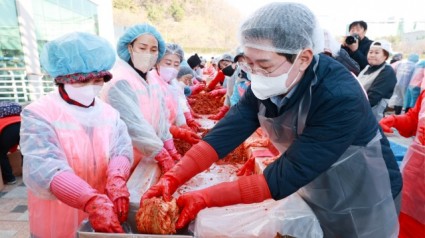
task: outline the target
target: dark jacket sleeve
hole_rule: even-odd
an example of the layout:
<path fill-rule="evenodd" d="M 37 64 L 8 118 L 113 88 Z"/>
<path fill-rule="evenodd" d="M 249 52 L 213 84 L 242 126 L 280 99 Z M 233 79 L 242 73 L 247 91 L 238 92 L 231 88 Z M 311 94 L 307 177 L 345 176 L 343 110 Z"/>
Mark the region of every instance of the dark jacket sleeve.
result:
<path fill-rule="evenodd" d="M 306 126 L 300 136 L 295 140 L 284 154 L 277 160 L 271 164 L 264 170 L 264 174 L 274 199 L 281 199 L 291 194 L 312 181 L 321 174 L 331 167 L 354 141 L 361 128 L 363 119 L 369 109 L 367 102 L 361 91 L 360 86 L 352 83 L 346 87 L 336 86 L 332 91 L 325 88 L 316 89 L 312 101 L 312 106 L 306 122 Z M 344 77 L 350 72 L 346 71 Z M 355 82 L 353 78 L 351 82 Z"/>
<path fill-rule="evenodd" d="M 225 117 L 218 122 L 209 133 L 202 139 L 212 146 L 218 154 L 219 158 L 223 158 L 232 151 L 244 141 L 259 127 L 258 114 L 258 100 L 254 95 L 250 87 L 249 88 L 238 103 L 230 108 L 229 112 L 225 116 Z"/>
<path fill-rule="evenodd" d="M 360 67 L 360 71 L 362 70 L 368 65 L 367 56 L 370 46 L 373 42 L 374 41 L 372 41 L 366 37 L 359 42 L 359 47 L 357 51 L 353 52 L 352 53 L 348 47 L 344 47 L 345 50 L 349 53 L 350 57 L 354 59 L 359 65 Z"/>
<path fill-rule="evenodd" d="M 382 99 L 387 99 L 391 98 L 395 86 L 397 82 L 397 79 L 394 71 L 391 66 L 387 65 L 385 67 L 379 74 L 373 82 L 369 89 L 368 88 L 367 93 L 371 107 L 372 107 L 378 104 L 381 100 Z"/>

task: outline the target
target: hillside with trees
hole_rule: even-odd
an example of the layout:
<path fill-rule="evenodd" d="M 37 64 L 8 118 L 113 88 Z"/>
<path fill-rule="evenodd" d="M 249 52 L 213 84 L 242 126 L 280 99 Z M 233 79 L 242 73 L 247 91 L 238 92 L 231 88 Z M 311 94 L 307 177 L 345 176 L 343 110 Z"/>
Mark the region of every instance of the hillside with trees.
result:
<path fill-rule="evenodd" d="M 153 25 L 160 31 L 166 42 L 172 42 L 177 43 L 183 47 L 186 53 L 197 52 L 201 54 L 214 54 L 234 51 L 237 46 L 237 30 L 242 19 L 239 11 L 229 4 L 222 0 L 213 1 L 203 0 L 113 0 L 113 4 L 114 24 L 116 29 L 121 32 L 132 25 L 140 23 L 147 22 Z"/>

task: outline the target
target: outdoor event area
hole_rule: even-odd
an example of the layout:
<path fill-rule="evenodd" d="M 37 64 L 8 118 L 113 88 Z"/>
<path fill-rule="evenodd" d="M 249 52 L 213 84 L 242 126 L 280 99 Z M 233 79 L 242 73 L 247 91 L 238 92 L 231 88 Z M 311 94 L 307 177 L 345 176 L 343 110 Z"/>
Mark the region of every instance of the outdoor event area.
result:
<path fill-rule="evenodd" d="M 359 0 L 355 3 L 337 3 L 333 1 L 296 0 L 292 1 L 268 0 L 0 0 L 0 201 L 0 238 L 53 238 L 148 237 L 245 238 L 249 237 L 294 238 L 423 238 L 425 234 L 425 18 L 421 0 L 397 2 Z"/>

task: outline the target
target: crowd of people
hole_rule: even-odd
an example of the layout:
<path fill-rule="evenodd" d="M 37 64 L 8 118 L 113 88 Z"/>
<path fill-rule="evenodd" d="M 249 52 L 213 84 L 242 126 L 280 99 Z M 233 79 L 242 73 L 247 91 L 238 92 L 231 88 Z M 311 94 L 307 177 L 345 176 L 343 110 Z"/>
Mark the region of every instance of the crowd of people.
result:
<path fill-rule="evenodd" d="M 177 201 L 181 214 L 176 224 L 177 228 L 184 228 L 203 208 L 244 203 L 254 203 L 269 199 L 282 199 L 297 192 L 317 216 L 325 237 L 404 237 L 413 237 L 425 228 L 425 212 L 419 208 L 425 204 L 425 110 L 425 61 L 416 54 L 388 63 L 393 52 L 387 40 L 372 40 L 366 37 L 367 22 L 355 21 L 349 25 L 349 35 L 341 42 L 337 42 L 330 32 L 322 29 L 314 14 L 304 5 L 296 3 L 271 3 L 260 8 L 244 21 L 239 30 L 240 44 L 233 54 L 225 53 L 209 60 L 197 54 L 187 55 L 178 43 L 165 41 L 160 32 L 152 25 L 144 23 L 129 27 L 118 40 L 116 50 L 103 38 L 84 32 L 69 33 L 47 43 L 40 57 L 41 65 L 57 84 L 57 90 L 31 103 L 7 125 L 0 127 L 1 135 L 15 131 L 14 141 L 0 148 L 7 153 L 18 141 L 24 158 L 23 179 L 27 187 L 31 237 L 73 237 L 82 221 L 87 218 L 95 231 L 124 233 L 120 223 L 127 221 L 130 194 L 126 182 L 140 161 L 148 160 L 158 164 L 162 174 L 160 180 L 145 193 L 140 201 L 158 196 L 169 202 L 176 190 L 188 180 L 231 152 L 260 127 L 280 153 L 278 159 L 269 165 L 262 174 L 240 176 L 238 180 L 183 194 Z M 199 137 L 199 124 L 189 102 L 192 96 L 201 93 L 224 99 L 218 113 L 207 117 L 220 122 L 203 138 Z M 393 127 L 403 136 L 415 138 L 407 153 L 400 172 L 387 138 L 388 133 L 393 133 Z M 173 139 L 182 139 L 193 145 L 186 154 L 179 154 Z M 15 180 L 2 154 L 1 160 L 2 174 L 10 184 Z"/>

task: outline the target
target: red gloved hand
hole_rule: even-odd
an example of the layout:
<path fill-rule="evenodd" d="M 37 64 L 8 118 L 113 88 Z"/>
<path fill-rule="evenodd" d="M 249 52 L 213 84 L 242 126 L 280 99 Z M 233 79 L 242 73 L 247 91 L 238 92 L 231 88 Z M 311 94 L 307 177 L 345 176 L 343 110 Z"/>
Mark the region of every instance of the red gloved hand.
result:
<path fill-rule="evenodd" d="M 204 85 L 206 84 L 201 83 L 197 83 L 199 84 L 196 84 L 192 86 L 190 86 L 191 91 L 191 95 L 195 95 L 199 93 L 203 90 L 204 90 L 206 86 Z"/>
<path fill-rule="evenodd" d="M 173 159 L 169 154 L 165 148 L 164 148 L 156 155 L 155 160 L 157 161 L 162 173 L 163 174 L 170 170 L 175 164 L 174 160 Z"/>
<path fill-rule="evenodd" d="M 255 170 L 255 157 L 250 157 L 245 163 L 237 172 L 237 176 L 246 176 L 254 174 Z"/>
<path fill-rule="evenodd" d="M 145 193 L 142 197 L 140 203 L 145 199 L 162 196 L 165 201 L 171 201 L 171 197 L 178 188 L 192 177 L 208 168 L 217 160 L 218 160 L 218 156 L 214 149 L 207 143 L 201 140 L 198 144 L 194 145 L 176 165 L 169 171 L 162 176 L 158 183 L 150 188 Z"/>
<path fill-rule="evenodd" d="M 195 218 L 199 211 L 207 207 L 219 207 L 242 203 L 249 204 L 263 201 L 271 197 L 271 195 L 266 181 L 263 175 L 253 175 L 251 176 L 246 176 L 240 177 L 240 179 L 236 181 L 223 183 L 212 186 L 208 188 L 184 194 L 178 198 L 177 203 L 181 211 L 179 218 L 176 224 L 176 228 L 180 229 L 186 226 L 189 222 Z"/>
<path fill-rule="evenodd" d="M 186 121 L 187 125 L 195 132 L 199 130 L 198 129 L 202 126 L 199 123 L 194 120 L 192 114 L 189 112 L 185 112 L 184 114 Z"/>
<path fill-rule="evenodd" d="M 105 189 L 106 193 L 110 200 L 114 203 L 114 207 L 119 220 L 121 223 L 126 221 L 128 216 L 129 208 L 129 200 L 130 194 L 126 185 L 130 172 L 130 161 L 125 157 L 115 157 L 110 161 L 108 168 L 108 174 L 107 181 Z"/>
<path fill-rule="evenodd" d="M 393 115 L 389 116 L 388 116 L 381 119 L 379 123 L 382 129 L 385 133 L 393 133 L 393 130 L 390 128 L 395 126 L 395 121 L 396 123 L 395 116 Z"/>
<path fill-rule="evenodd" d="M 215 120 L 219 120 L 223 118 L 229 110 L 230 108 L 227 106 L 222 106 L 217 114 L 209 116 L 208 119 Z"/>
<path fill-rule="evenodd" d="M 224 73 L 220 70 L 219 70 L 214 78 L 214 80 L 213 78 L 205 89 L 205 91 L 210 91 L 214 89 L 219 82 L 224 82 L 225 77 Z"/>
<path fill-rule="evenodd" d="M 97 232 L 120 233 L 124 233 L 124 231 L 120 224 L 117 216 L 114 210 L 114 206 L 107 196 L 105 195 L 98 194 L 88 201 L 86 205 L 84 210 L 89 214 L 89 221 L 93 229 Z"/>
<path fill-rule="evenodd" d="M 176 149 L 174 143 L 173 139 L 168 139 L 170 140 L 164 141 L 164 148 L 168 151 L 169 155 L 173 158 L 174 161 L 179 161 L 181 158 L 181 156 Z"/>
<path fill-rule="evenodd" d="M 188 142 L 192 144 L 195 144 L 199 142 L 201 138 L 195 133 L 189 129 L 180 128 L 176 126 L 172 125 L 174 126 L 171 126 L 170 131 L 173 136 L 173 138 L 176 138 L 181 139 Z"/>
<path fill-rule="evenodd" d="M 209 92 L 209 96 L 210 95 L 214 97 L 221 97 L 225 95 L 227 91 L 227 89 L 225 88 L 220 88 L 222 89 L 218 89 L 212 90 L 213 91 Z"/>

